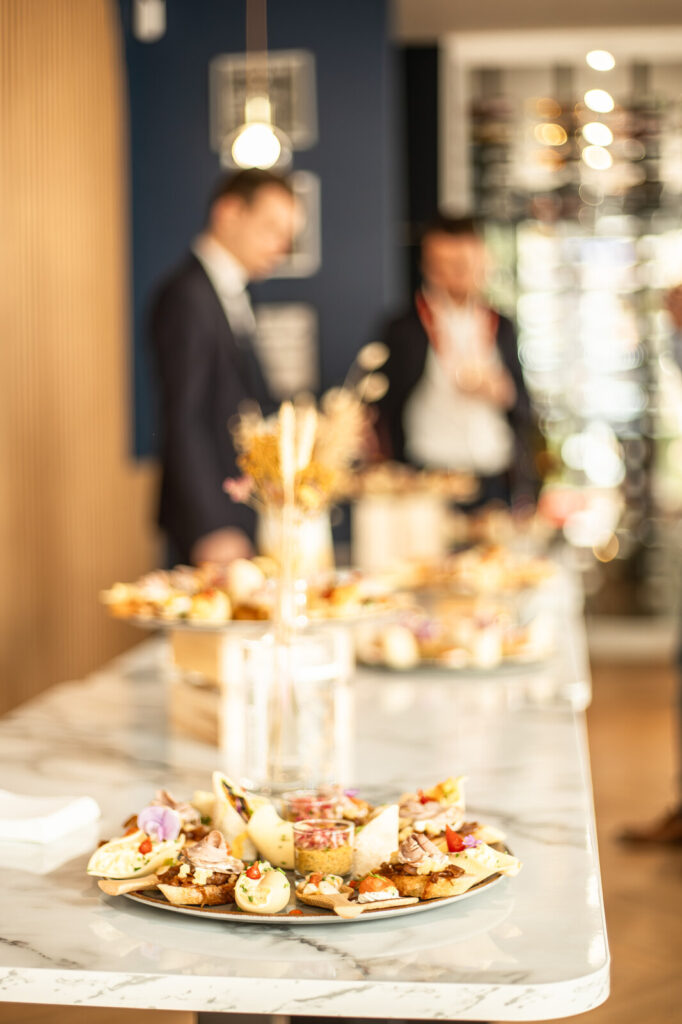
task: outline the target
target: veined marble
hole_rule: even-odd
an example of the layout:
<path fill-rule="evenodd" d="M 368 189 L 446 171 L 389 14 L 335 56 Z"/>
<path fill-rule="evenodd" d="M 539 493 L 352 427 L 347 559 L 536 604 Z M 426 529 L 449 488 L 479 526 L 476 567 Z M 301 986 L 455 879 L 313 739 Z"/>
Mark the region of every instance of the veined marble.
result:
<path fill-rule="evenodd" d="M 459 682 L 447 674 L 396 677 L 363 671 L 357 677 L 350 709 L 352 779 L 373 798 L 389 797 L 457 772 L 469 775 L 468 802 L 474 815 L 505 828 L 510 846 L 525 865 L 520 875 L 471 900 L 410 919 L 342 924 L 337 927 L 235 927 L 162 913 L 122 899 L 105 899 L 84 870 L 96 837 L 90 831 L 46 851 L 0 844 L 0 866 L 6 865 L 0 932 L 0 1000 L 255 1013 L 481 1020 L 531 1020 L 574 1015 L 602 1003 L 609 993 L 609 966 L 583 715 L 556 691 L 550 699 L 532 687 L 536 669 L 508 679 L 486 677 Z M 182 797 L 207 786 L 210 772 L 221 764 L 218 751 L 168 733 L 165 708 L 167 646 L 153 638 L 83 682 L 63 684 L 0 721 L 0 760 L 4 787 L 25 794 L 91 794 L 103 809 L 100 835 L 109 836 L 163 784 Z M 574 627 L 575 651 L 582 637 Z"/>

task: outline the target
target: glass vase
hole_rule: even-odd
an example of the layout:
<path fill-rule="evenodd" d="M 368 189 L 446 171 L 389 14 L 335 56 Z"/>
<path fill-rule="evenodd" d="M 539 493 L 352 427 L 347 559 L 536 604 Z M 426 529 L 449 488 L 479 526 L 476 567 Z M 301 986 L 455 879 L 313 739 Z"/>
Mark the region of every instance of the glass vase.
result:
<path fill-rule="evenodd" d="M 244 764 L 242 774 L 244 783 L 278 793 L 297 788 L 314 788 L 327 783 L 347 781 L 350 773 L 351 753 L 352 690 L 349 684 L 350 671 L 345 632 L 337 627 L 324 626 L 293 633 L 283 640 L 273 632 L 262 638 L 244 642 Z"/>

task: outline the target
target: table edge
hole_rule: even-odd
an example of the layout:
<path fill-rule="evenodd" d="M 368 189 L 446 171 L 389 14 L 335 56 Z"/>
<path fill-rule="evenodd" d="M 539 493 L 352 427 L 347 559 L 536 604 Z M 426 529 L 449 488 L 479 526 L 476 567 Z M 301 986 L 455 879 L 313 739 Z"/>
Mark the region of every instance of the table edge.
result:
<path fill-rule="evenodd" d="M 367 1018 L 412 1017 L 424 1016 L 424 997 L 438 1004 L 428 1015 L 430 1019 L 506 1020 L 511 1021 L 558 1019 L 589 1011 L 604 1003 L 610 993 L 610 956 L 603 963 L 591 973 L 559 982 L 505 984 L 405 982 L 351 980 L 275 979 L 262 986 L 256 978 L 132 973 L 95 971 L 78 978 L 82 972 L 38 967 L 0 969 L 0 1002 L 133 1008 L 141 1009 L 153 1006 L 158 1009 L 297 1015 L 354 1016 Z M 74 989 L 84 988 L 77 999 Z"/>

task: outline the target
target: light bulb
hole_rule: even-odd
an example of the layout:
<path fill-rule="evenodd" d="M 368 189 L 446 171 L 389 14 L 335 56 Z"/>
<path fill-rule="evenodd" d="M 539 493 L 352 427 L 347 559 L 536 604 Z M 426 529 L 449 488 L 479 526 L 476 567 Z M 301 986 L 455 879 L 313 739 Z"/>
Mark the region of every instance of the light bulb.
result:
<path fill-rule="evenodd" d="M 582 127 L 582 134 L 587 143 L 599 146 L 609 146 L 613 141 L 613 134 L 610 128 L 601 122 L 589 122 Z"/>
<path fill-rule="evenodd" d="M 274 166 L 279 158 L 281 151 L 281 143 L 270 125 L 262 122 L 254 122 L 245 125 L 238 133 L 232 144 L 231 152 L 234 163 L 243 168 L 256 167 L 264 169 Z"/>
<path fill-rule="evenodd" d="M 591 168 L 597 170 L 606 170 L 612 166 L 613 160 L 608 150 L 600 146 L 592 145 L 585 147 L 582 153 L 582 160 Z"/>
<path fill-rule="evenodd" d="M 614 108 L 614 100 L 610 93 L 602 89 L 591 89 L 586 92 L 584 96 L 584 102 L 587 107 L 592 110 L 599 113 L 610 113 Z"/>
<path fill-rule="evenodd" d="M 165 0 L 134 0 L 132 8 L 132 28 L 134 37 L 141 42 L 152 43 L 162 38 L 166 31 L 166 7 Z"/>
<path fill-rule="evenodd" d="M 609 51 L 603 50 L 592 50 L 586 54 L 586 63 L 593 69 L 599 71 L 608 71 L 614 68 L 616 62 L 614 57 Z"/>

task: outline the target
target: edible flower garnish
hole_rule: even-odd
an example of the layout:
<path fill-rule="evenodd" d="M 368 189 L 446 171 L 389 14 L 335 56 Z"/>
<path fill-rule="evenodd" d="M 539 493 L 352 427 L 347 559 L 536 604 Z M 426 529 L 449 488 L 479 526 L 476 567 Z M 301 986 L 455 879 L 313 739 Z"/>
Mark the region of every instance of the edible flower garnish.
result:
<path fill-rule="evenodd" d="M 481 845 L 481 841 L 472 835 L 470 834 L 464 837 L 462 841 L 464 848 L 472 848 Z"/>
<path fill-rule="evenodd" d="M 181 818 L 177 811 L 170 807 L 150 805 L 139 812 L 137 817 L 139 827 L 153 839 L 160 841 L 173 840 L 177 839 L 181 829 Z"/>
<path fill-rule="evenodd" d="M 151 802 L 151 806 L 156 806 L 170 808 L 178 813 L 181 819 L 181 823 L 190 826 L 195 826 L 201 823 L 201 814 L 191 803 L 176 800 L 168 790 L 159 789 Z"/>

